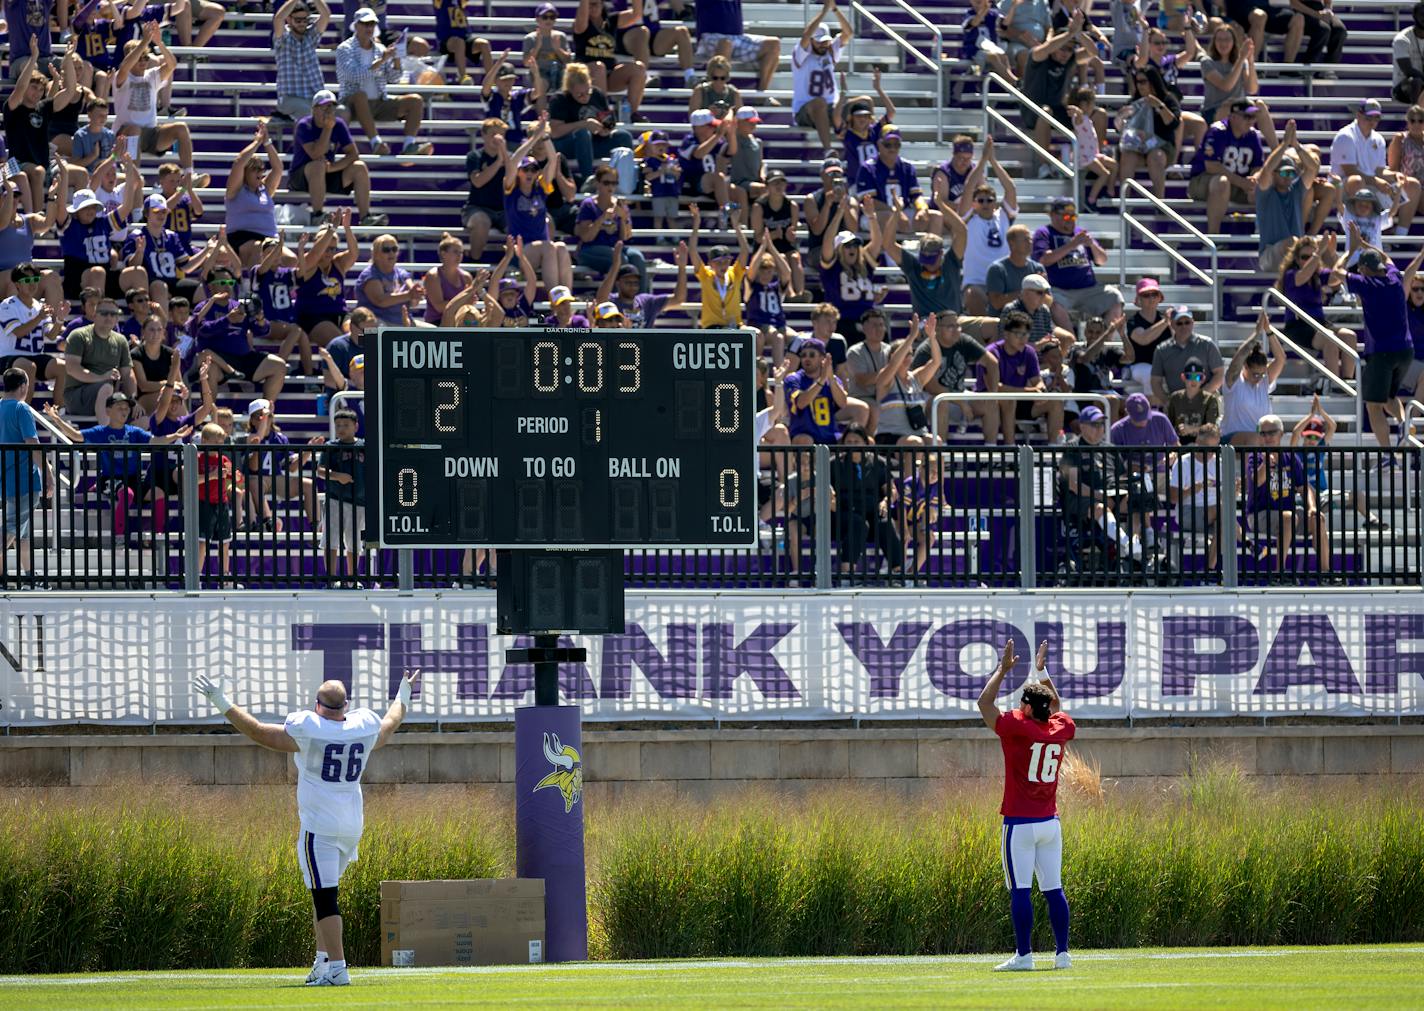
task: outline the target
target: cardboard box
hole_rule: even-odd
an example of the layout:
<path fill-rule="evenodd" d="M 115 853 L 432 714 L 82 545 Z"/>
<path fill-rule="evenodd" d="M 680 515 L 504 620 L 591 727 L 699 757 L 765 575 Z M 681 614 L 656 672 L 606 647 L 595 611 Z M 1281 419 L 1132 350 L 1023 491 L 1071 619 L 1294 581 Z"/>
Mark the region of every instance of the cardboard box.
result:
<path fill-rule="evenodd" d="M 382 965 L 391 966 L 486 965 L 543 962 L 545 938 L 544 880 L 515 878 L 438 881 L 384 881 L 381 885 Z"/>

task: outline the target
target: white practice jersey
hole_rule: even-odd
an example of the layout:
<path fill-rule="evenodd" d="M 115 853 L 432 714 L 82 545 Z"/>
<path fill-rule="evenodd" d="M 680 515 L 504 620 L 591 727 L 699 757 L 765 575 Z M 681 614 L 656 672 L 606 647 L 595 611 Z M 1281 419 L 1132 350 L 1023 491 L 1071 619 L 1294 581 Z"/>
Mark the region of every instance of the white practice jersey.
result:
<path fill-rule="evenodd" d="M 293 757 L 298 773 L 297 800 L 300 823 L 303 830 L 317 835 L 350 838 L 360 837 L 363 827 L 363 799 L 360 781 L 380 732 L 381 718 L 370 709 L 361 708 L 348 712 L 343 722 L 326 719 L 309 710 L 290 713 L 283 728 L 297 743 L 299 750 Z"/>
<path fill-rule="evenodd" d="M 814 98 L 824 98 L 829 106 L 833 108 L 838 100 L 839 94 L 838 81 L 835 70 L 842 47 L 837 37 L 828 53 L 818 54 L 798 43 L 792 54 L 793 84 L 793 115 Z"/>

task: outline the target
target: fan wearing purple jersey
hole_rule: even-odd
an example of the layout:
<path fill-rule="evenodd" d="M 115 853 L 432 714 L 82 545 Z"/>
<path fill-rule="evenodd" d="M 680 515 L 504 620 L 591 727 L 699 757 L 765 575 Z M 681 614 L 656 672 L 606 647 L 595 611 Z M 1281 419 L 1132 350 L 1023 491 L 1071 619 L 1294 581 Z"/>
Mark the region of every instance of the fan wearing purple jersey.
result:
<path fill-rule="evenodd" d="M 792 285 L 792 270 L 786 258 L 776 250 L 768 233 L 763 235 L 762 243 L 752 258 L 752 266 L 744 279 L 746 290 L 743 298 L 745 323 L 758 329 L 758 358 L 764 358 L 770 349 L 770 361 L 778 367 L 785 357 L 787 322 L 783 302 L 797 294 Z"/>
<path fill-rule="evenodd" d="M 860 321 L 866 312 L 885 298 L 888 289 L 875 283 L 875 271 L 881 250 L 881 234 L 867 194 L 864 200 L 871 236 L 869 244 L 848 228 L 856 223 L 860 208 L 853 196 L 848 195 L 832 217 L 822 239 L 819 262 L 821 285 L 826 298 L 841 314 L 836 328 L 850 346 L 862 340 Z"/>
<path fill-rule="evenodd" d="M 543 101 L 545 93 L 544 79 L 537 69 L 537 62 L 533 53 L 525 57 L 524 64 L 530 71 L 533 87 L 517 87 L 518 71 L 508 62 L 509 54 L 502 52 L 486 74 L 481 87 L 481 96 L 487 104 L 487 117 L 502 120 L 506 125 L 505 142 L 518 147 L 526 137 L 524 121 L 534 118 Z"/>
<path fill-rule="evenodd" d="M 913 164 L 900 157 L 902 139 L 897 129 L 885 128 L 877 142 L 875 155 L 859 164 L 854 187 L 858 197 L 872 196 L 875 202 L 866 209 L 875 213 L 882 229 L 892 212 L 892 205 L 898 200 L 903 202 L 904 209 L 899 214 L 898 227 L 904 230 L 914 229 L 935 234 L 943 234 L 944 225 L 940 211 L 930 209 Z M 913 208 L 913 218 L 906 216 Z"/>
<path fill-rule="evenodd" d="M 713 196 L 726 219 L 730 220 L 746 202 L 744 192 L 730 183 L 727 175 L 732 155 L 737 151 L 738 138 L 733 117 L 720 122 L 709 109 L 701 109 L 691 113 L 689 121 L 691 131 L 683 140 L 678 150 L 683 193 L 696 198 L 706 195 Z"/>
<path fill-rule="evenodd" d="M 976 166 L 974 158 L 974 141 L 970 136 L 962 134 L 951 138 L 952 157 L 934 166 L 931 175 L 931 195 L 936 207 L 943 203 L 955 207 L 962 218 L 970 212 L 972 206 L 958 207 L 966 192 L 966 184 Z"/>
<path fill-rule="evenodd" d="M 492 68 L 492 53 L 490 43 L 486 39 L 472 36 L 469 25 L 469 18 L 465 0 L 433 0 L 436 26 L 437 51 L 451 56 L 455 65 L 457 80 L 460 85 L 470 86 L 475 83 L 469 72 L 469 65 L 477 61 L 486 72 Z"/>
<path fill-rule="evenodd" d="M 117 212 L 105 214 L 93 190 L 85 189 L 74 192 L 67 206 L 59 205 L 56 215 L 56 226 L 60 234 L 60 248 L 63 259 L 63 292 L 68 299 L 78 298 L 81 287 L 93 287 L 116 299 L 123 291 L 116 256 L 111 247 L 111 236 L 123 230 L 141 195 L 141 186 L 125 186 L 123 203 Z M 130 171 L 138 173 L 126 151 L 121 155 Z"/>
<path fill-rule="evenodd" d="M 1218 233 L 1229 204 L 1255 207 L 1258 173 L 1265 160 L 1262 135 L 1253 125 L 1257 108 L 1249 99 L 1237 99 L 1230 104 L 1228 118 L 1211 124 L 1192 161 L 1188 193 L 1197 203 L 1206 202 L 1208 232 Z"/>
<path fill-rule="evenodd" d="M 311 345 L 308 334 L 298 325 L 298 277 L 295 268 L 285 265 L 289 262 L 303 263 L 308 236 L 304 232 L 299 238 L 294 258 L 286 248 L 281 236 L 262 240 L 261 258 L 246 274 L 245 280 L 249 291 L 260 300 L 263 315 L 271 327 L 270 337 L 280 342 L 277 356 L 286 362 L 293 349 L 298 349 L 303 375 L 314 375 Z"/>
<path fill-rule="evenodd" d="M 147 288 L 152 299 L 165 306 L 170 293 L 177 291 L 190 257 L 176 234 L 165 227 L 170 212 L 163 196 L 155 194 L 146 198 L 144 206 L 144 227 L 130 230 L 120 252 L 122 269 L 120 282 L 125 291 L 134 288 Z M 181 289 L 186 296 L 197 289 L 191 282 Z"/>
<path fill-rule="evenodd" d="M 821 339 L 812 337 L 802 340 L 798 354 L 801 368 L 785 377 L 784 388 L 789 417 L 789 429 L 794 445 L 830 444 L 838 441 L 837 414 L 850 404 L 850 399 L 841 380 L 834 374 L 832 362 Z"/>
<path fill-rule="evenodd" d="M 101 99 L 107 99 L 110 93 L 110 75 L 118 66 L 118 57 L 115 51 L 117 38 L 116 34 L 120 16 L 113 0 L 89 0 L 75 13 L 72 21 L 73 37 L 71 46 L 83 62 L 77 82 L 90 89 Z"/>
<path fill-rule="evenodd" d="M 886 112 L 877 120 L 874 116 L 874 100 L 868 96 L 857 96 L 847 99 L 842 118 L 845 126 L 842 136 L 845 163 L 849 172 L 855 172 L 864 161 L 874 156 L 881 133 L 888 129 L 893 129 L 893 121 L 897 111 L 894 103 L 879 84 L 878 68 L 875 77 L 877 94 Z"/>

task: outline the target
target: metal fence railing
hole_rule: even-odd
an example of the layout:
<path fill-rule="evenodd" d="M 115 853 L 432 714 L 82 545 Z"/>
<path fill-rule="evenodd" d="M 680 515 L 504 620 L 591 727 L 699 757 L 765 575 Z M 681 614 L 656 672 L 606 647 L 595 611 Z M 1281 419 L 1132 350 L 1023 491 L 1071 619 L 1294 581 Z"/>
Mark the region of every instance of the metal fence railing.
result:
<path fill-rule="evenodd" d="M 1237 586 L 1421 586 L 1424 556 L 1424 449 L 1304 446 L 1132 447 L 1072 443 L 1052 446 L 940 447 L 905 445 L 776 446 L 760 449 L 758 543 L 742 550 L 642 549 L 625 552 L 626 584 L 643 588 L 1033 588 Z M 0 445 L 0 591 L 270 589 L 353 587 L 392 589 L 490 587 L 496 578 L 494 552 L 482 549 L 380 551 L 368 541 L 363 445 L 240 443 L 206 445 Z"/>

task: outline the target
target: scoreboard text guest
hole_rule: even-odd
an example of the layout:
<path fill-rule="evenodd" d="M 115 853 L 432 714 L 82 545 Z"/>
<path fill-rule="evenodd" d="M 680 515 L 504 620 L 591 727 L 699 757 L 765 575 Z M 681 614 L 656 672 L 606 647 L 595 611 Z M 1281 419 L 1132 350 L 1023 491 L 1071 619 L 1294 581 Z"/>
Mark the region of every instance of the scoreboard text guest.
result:
<path fill-rule="evenodd" d="M 384 546 L 539 546 L 637 547 L 652 544 L 719 547 L 750 546 L 756 539 L 754 349 L 751 336 L 737 331 L 444 330 L 387 328 L 380 331 L 369 386 L 377 398 L 369 433 L 376 460 L 379 538 Z"/>

